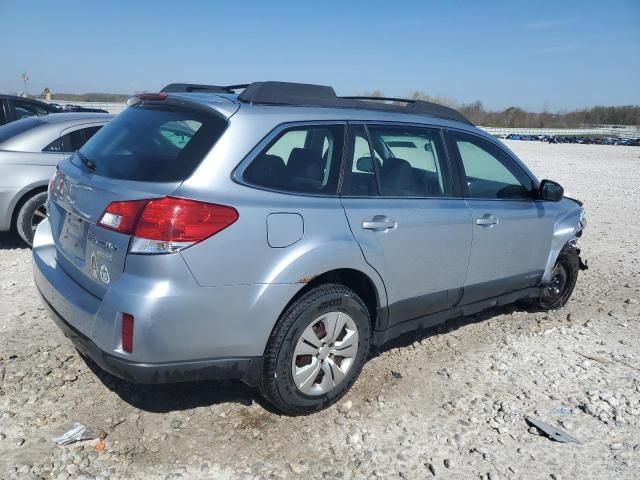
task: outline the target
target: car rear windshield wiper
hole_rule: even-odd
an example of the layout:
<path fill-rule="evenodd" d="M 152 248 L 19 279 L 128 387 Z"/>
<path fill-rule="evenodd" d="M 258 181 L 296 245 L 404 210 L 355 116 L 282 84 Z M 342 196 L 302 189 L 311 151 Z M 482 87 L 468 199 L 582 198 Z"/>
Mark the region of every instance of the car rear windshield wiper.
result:
<path fill-rule="evenodd" d="M 78 157 L 88 170 L 95 171 L 96 169 L 96 164 L 85 156 L 79 151 L 76 152 L 76 153 Z"/>

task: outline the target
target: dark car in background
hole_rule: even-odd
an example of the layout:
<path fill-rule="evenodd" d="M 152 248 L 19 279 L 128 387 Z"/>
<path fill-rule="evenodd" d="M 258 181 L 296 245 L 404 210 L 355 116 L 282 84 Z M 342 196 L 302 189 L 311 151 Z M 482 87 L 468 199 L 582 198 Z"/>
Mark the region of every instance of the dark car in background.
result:
<path fill-rule="evenodd" d="M 110 113 L 104 109 L 92 108 L 76 105 L 63 105 L 46 103 L 38 100 L 16 96 L 0 94 L 0 126 L 8 123 L 28 117 L 46 115 L 51 113 L 80 112 L 102 113 L 107 114 Z"/>
<path fill-rule="evenodd" d="M 31 116 L 42 115 L 46 115 L 50 113 L 57 113 L 61 111 L 57 106 L 51 105 L 37 100 L 9 95 L 0 95 L 0 125 L 2 125 Z"/>

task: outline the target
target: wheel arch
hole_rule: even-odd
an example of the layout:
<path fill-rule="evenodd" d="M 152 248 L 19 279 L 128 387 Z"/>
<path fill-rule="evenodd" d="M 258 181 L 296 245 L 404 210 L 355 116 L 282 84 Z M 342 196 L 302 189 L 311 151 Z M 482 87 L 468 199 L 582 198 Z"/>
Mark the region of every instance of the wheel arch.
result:
<path fill-rule="evenodd" d="M 16 227 L 16 220 L 21 207 L 31 198 L 36 195 L 47 191 L 48 185 L 47 183 L 37 183 L 22 190 L 15 198 L 9 208 L 8 223 L 9 229 L 14 230 Z"/>
<path fill-rule="evenodd" d="M 303 279 L 307 282 L 298 290 L 289 301 L 282 310 L 281 314 L 285 312 L 294 302 L 311 290 L 323 284 L 331 283 L 335 283 L 343 285 L 354 291 L 364 302 L 369 312 L 372 330 L 375 330 L 380 321 L 379 312 L 386 308 L 386 293 L 378 288 L 373 279 L 368 275 L 360 270 L 352 268 L 340 268 L 327 271 L 312 278 Z"/>

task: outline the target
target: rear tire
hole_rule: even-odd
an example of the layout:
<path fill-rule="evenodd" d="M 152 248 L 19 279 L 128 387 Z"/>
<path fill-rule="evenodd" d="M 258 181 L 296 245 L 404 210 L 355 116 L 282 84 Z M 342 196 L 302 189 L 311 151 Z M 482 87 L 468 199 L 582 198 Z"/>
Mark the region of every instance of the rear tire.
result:
<path fill-rule="evenodd" d="M 46 210 L 47 192 L 41 192 L 32 196 L 22 203 L 16 217 L 16 230 L 19 235 L 26 244 L 31 247 L 33 243 L 34 234 L 38 224 L 46 218 Z"/>
<path fill-rule="evenodd" d="M 345 286 L 337 284 L 325 284 L 307 292 L 289 306 L 279 319 L 270 337 L 265 351 L 263 373 L 259 384 L 262 395 L 276 408 L 287 415 L 304 415 L 324 409 L 335 403 L 346 393 L 356 380 L 369 354 L 371 333 L 370 314 L 365 304 L 355 292 Z"/>
<path fill-rule="evenodd" d="M 543 288 L 542 293 L 538 301 L 538 307 L 543 311 L 558 309 L 565 305 L 572 293 L 576 284 L 578 276 L 580 262 L 578 253 L 574 246 L 566 246 L 559 255 L 553 270 L 549 284 Z"/>

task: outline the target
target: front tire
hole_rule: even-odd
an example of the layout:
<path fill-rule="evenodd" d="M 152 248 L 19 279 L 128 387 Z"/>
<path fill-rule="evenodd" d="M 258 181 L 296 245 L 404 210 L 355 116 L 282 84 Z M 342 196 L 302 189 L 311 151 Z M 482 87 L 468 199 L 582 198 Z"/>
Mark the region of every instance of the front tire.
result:
<path fill-rule="evenodd" d="M 565 305 L 572 293 L 576 284 L 578 275 L 580 262 L 578 253 L 574 246 L 566 246 L 559 255 L 552 273 L 550 282 L 542 288 L 542 293 L 538 301 L 538 305 L 541 310 L 551 310 L 558 309 Z"/>
<path fill-rule="evenodd" d="M 16 218 L 16 231 L 25 243 L 30 247 L 32 246 L 36 228 L 39 223 L 46 218 L 47 214 L 46 208 L 47 196 L 47 192 L 40 192 L 30 197 L 21 205 Z"/>
<path fill-rule="evenodd" d="M 370 314 L 365 304 L 355 292 L 345 286 L 337 284 L 325 284 L 307 292 L 289 306 L 279 319 L 268 342 L 264 356 L 264 365 L 260 385 L 261 394 L 281 412 L 290 415 L 303 415 L 324 409 L 335 403 L 346 393 L 356 380 L 369 354 L 371 333 Z"/>

